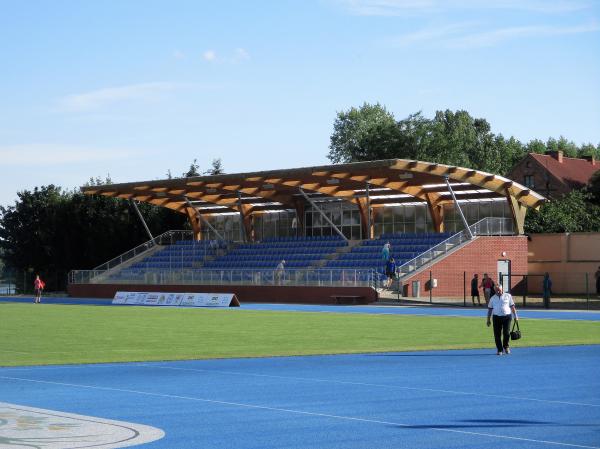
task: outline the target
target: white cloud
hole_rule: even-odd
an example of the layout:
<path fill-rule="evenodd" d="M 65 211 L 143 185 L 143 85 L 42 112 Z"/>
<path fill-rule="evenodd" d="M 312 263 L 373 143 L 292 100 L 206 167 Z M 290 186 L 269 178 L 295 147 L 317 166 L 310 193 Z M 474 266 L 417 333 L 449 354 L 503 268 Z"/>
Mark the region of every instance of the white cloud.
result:
<path fill-rule="evenodd" d="M 248 60 L 250 59 L 250 55 L 249 54 L 245 49 L 241 48 L 237 48 L 235 51 L 235 54 L 234 59 L 238 61 Z"/>
<path fill-rule="evenodd" d="M 121 160 L 141 155 L 140 151 L 121 148 L 109 148 L 82 146 L 51 144 L 22 144 L 16 145 L 0 146 L 0 158 L 4 166 L 33 166 L 38 167 L 43 166 L 62 165 L 117 160 Z"/>
<path fill-rule="evenodd" d="M 68 112 L 82 112 L 96 110 L 117 103 L 135 100 L 155 100 L 165 93 L 179 87 L 177 84 L 161 82 L 154 82 L 115 87 L 105 88 L 93 91 L 77 94 L 68 95 L 59 101 L 59 109 Z"/>
<path fill-rule="evenodd" d="M 458 23 L 456 24 L 452 24 L 434 27 L 427 27 L 417 31 L 393 38 L 388 41 L 394 46 L 409 46 L 413 44 L 425 42 L 442 42 L 451 37 L 459 35 L 469 28 L 472 28 L 473 24 L 465 23 Z"/>
<path fill-rule="evenodd" d="M 443 13 L 450 10 L 463 9 L 472 10 L 497 9 L 531 11 L 545 13 L 558 13 L 586 9 L 591 6 L 590 0 L 332 0 L 340 5 L 350 13 L 355 15 L 370 16 L 397 16 L 431 14 Z"/>
<path fill-rule="evenodd" d="M 560 27 L 543 25 L 501 28 L 487 31 L 476 31 L 482 26 L 474 23 L 459 23 L 433 27 L 427 27 L 414 32 L 388 39 L 387 43 L 393 46 L 404 47 L 420 44 L 428 44 L 448 48 L 467 48 L 490 47 L 509 40 L 528 38 L 538 38 L 596 32 L 600 30 L 600 25 L 594 23 L 590 24 L 567 27 Z"/>
<path fill-rule="evenodd" d="M 233 52 L 233 54 L 229 53 L 229 55 L 221 56 L 217 55 L 216 51 L 212 50 L 206 50 L 202 56 L 205 61 L 212 63 L 222 63 L 235 64 L 240 63 L 246 61 L 250 59 L 250 55 L 246 49 L 242 48 L 236 48 Z"/>
<path fill-rule="evenodd" d="M 180 50 L 176 49 L 174 51 L 173 49 L 172 56 L 176 59 L 184 59 L 186 56 L 184 52 Z"/>
<path fill-rule="evenodd" d="M 596 32 L 600 30 L 599 24 L 590 24 L 569 27 L 535 26 L 511 27 L 470 34 L 450 39 L 445 42 L 448 47 L 461 48 L 466 48 L 487 47 L 496 45 L 504 41 L 522 38 L 536 38 L 557 36 Z"/>
<path fill-rule="evenodd" d="M 215 51 L 211 50 L 206 50 L 202 55 L 204 60 L 210 62 L 212 62 L 216 60 L 217 56 Z"/>

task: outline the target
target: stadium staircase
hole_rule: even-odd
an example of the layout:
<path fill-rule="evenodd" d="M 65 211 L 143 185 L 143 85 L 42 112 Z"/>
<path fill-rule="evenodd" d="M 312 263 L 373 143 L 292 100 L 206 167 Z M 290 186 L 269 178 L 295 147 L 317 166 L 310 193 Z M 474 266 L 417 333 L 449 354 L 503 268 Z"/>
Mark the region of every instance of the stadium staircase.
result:
<path fill-rule="evenodd" d="M 329 269 L 372 269 L 379 273 L 380 278 L 384 278 L 385 267 L 385 263 L 382 258 L 382 249 L 384 244 L 389 242 L 391 246 L 390 255 L 396 260 L 397 267 L 413 259 L 430 248 L 447 239 L 451 235 L 448 233 L 405 233 L 403 234 L 384 234 L 378 238 L 373 240 L 364 240 L 344 254 L 340 254 L 338 258 L 326 262 L 323 267 Z"/>

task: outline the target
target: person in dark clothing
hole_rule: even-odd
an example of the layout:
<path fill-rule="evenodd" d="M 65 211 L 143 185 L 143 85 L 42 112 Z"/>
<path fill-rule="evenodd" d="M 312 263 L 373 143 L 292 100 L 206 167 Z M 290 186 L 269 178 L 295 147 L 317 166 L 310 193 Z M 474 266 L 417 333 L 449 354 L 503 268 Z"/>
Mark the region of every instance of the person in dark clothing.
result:
<path fill-rule="evenodd" d="M 395 261 L 393 257 L 389 257 L 391 258 L 386 262 L 385 273 L 387 277 L 386 286 L 389 289 L 393 284 L 393 282 L 396 276 L 396 266 Z"/>
<path fill-rule="evenodd" d="M 476 273 L 471 281 L 471 293 L 473 305 L 475 306 L 475 297 L 476 297 L 478 301 L 478 305 L 481 305 L 479 292 L 478 287 L 479 289 L 479 281 L 478 274 Z"/>
<path fill-rule="evenodd" d="M 599 297 L 600 295 L 600 265 L 595 273 L 596 285 L 596 292 Z"/>
<path fill-rule="evenodd" d="M 550 304 L 550 298 L 552 290 L 552 282 L 551 280 L 548 272 L 546 272 L 544 276 L 543 283 L 543 300 L 544 306 L 545 308 L 549 308 Z"/>
<path fill-rule="evenodd" d="M 512 297 L 509 293 L 503 293 L 502 285 L 496 285 L 495 288 L 496 293 L 491 297 L 488 305 L 487 324 L 488 328 L 491 324 L 493 315 L 493 325 L 494 337 L 497 350 L 497 355 L 510 354 L 510 327 L 513 314 L 516 321 L 518 321 L 517 313 L 514 301 Z"/>

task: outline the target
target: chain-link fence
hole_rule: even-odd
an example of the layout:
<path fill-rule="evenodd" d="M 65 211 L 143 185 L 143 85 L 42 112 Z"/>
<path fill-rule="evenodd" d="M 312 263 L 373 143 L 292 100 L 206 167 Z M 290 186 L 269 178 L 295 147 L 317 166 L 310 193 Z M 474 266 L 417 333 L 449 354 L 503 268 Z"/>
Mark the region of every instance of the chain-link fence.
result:
<path fill-rule="evenodd" d="M 67 289 L 68 271 L 45 270 L 37 272 L 30 270 L 6 270 L 0 282 L 0 295 L 33 295 L 34 291 L 33 285 L 36 275 L 40 275 L 45 284 L 44 293 L 65 293 Z"/>
<path fill-rule="evenodd" d="M 548 281 L 544 281 L 545 273 L 522 274 L 518 273 L 490 273 L 490 278 L 494 283 L 501 283 L 512 295 L 517 307 L 600 310 L 600 294 L 597 290 L 596 278 L 593 273 L 561 273 L 548 273 Z M 422 272 L 418 275 L 404 280 L 397 280 L 388 288 L 380 292 L 380 300 L 435 304 L 436 305 L 449 305 L 469 307 L 486 307 L 487 300 L 483 285 L 483 274 L 478 274 L 476 279 L 473 273 L 463 272 L 459 274 L 433 270 Z"/>

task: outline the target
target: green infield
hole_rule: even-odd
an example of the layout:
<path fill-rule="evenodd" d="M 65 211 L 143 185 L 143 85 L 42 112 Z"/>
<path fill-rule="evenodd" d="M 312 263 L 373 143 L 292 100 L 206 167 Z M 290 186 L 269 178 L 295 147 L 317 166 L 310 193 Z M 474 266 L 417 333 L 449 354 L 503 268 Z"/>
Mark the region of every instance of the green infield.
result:
<path fill-rule="evenodd" d="M 484 315 L 478 318 L 351 314 L 254 311 L 239 309 L 178 309 L 172 308 L 75 306 L 20 304 L 1 304 L 0 309 L 0 366 L 196 359 L 400 351 L 479 348 L 487 348 L 495 352 L 491 328 L 486 328 Z M 600 323 L 589 321 L 570 321 L 521 319 L 524 338 L 514 343 L 513 347 L 530 346 L 600 344 Z"/>

